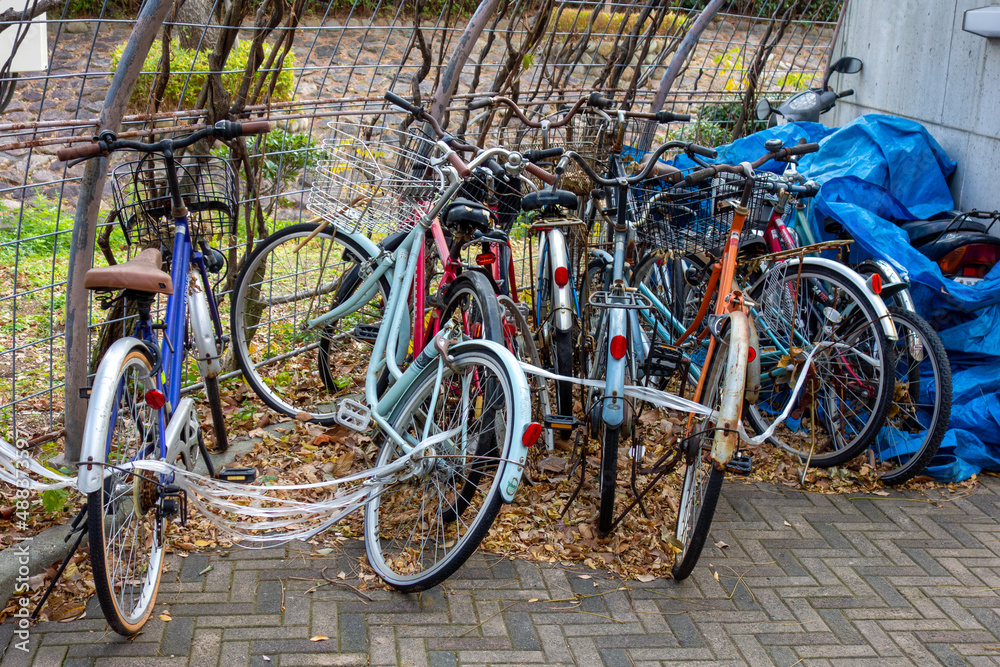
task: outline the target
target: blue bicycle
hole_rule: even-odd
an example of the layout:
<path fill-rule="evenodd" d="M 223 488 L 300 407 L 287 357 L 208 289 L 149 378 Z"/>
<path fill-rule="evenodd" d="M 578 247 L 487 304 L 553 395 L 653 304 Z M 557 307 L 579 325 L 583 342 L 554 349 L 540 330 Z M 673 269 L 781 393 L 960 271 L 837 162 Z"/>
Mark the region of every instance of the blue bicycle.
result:
<path fill-rule="evenodd" d="M 215 235 L 235 232 L 237 204 L 235 175 L 226 160 L 212 156 L 179 155 L 183 149 L 209 137 L 225 140 L 269 131 L 268 121 L 241 123 L 223 121 L 184 137 L 147 143 L 117 139 L 115 133 L 105 130 L 93 144 L 58 151 L 60 160 L 86 159 L 126 149 L 142 154 L 139 159 L 118 165 L 111 171 L 117 213 L 128 242 L 145 248 L 125 263 L 91 269 L 85 276 L 85 288 L 96 291 L 105 307 L 124 299 L 127 311 L 137 314 L 133 335 L 116 340 L 103 355 L 91 387 L 77 486 L 87 498 L 86 513 L 95 588 L 106 620 L 117 633 L 130 637 L 140 630 L 153 609 L 163 564 L 167 519 L 186 512 L 185 496 L 168 475 L 147 473 L 133 467 L 138 460 L 164 461 L 191 470 L 200 452 L 211 475 L 227 481 L 246 481 L 254 475 L 252 470 L 215 471 L 204 444 L 195 399 L 181 396 L 186 354 L 194 355 L 209 397 L 218 447 L 225 445 L 225 431 L 218 391 L 221 355 L 226 342 L 209 276 L 224 267 L 223 255 L 209 246 Z M 167 297 L 165 312 L 156 308 L 163 295 Z M 168 252 L 169 273 L 163 269 L 163 252 Z"/>

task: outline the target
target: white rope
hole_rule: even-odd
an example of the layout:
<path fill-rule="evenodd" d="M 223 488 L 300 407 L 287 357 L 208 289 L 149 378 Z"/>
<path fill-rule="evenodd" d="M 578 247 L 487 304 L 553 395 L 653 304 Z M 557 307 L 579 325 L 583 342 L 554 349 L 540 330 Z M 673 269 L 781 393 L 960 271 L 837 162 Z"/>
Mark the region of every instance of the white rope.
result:
<path fill-rule="evenodd" d="M 265 486 L 225 482 L 192 472 L 160 460 L 141 460 L 120 465 L 116 469 L 125 472 L 133 469 L 168 478 L 187 495 L 188 501 L 220 531 L 231 537 L 234 542 L 248 548 L 274 546 L 294 540 L 306 540 L 323 531 L 364 505 L 381 492 L 397 473 L 406 471 L 412 458 L 429 448 L 462 433 L 464 421 L 459 426 L 428 437 L 407 454 L 390 463 L 339 478 L 314 483 Z M 77 478 L 50 470 L 0 438 L 0 481 L 35 491 L 65 488 L 76 484 Z M 651 387 L 625 385 L 625 395 L 661 408 L 717 419 L 714 410 L 695 402 Z M 806 357 L 789 401 L 780 415 L 765 432 L 755 437 L 748 436 L 741 422 L 738 431 L 742 440 L 753 445 L 763 443 L 789 415 L 815 355 L 837 343 L 830 342 L 817 345 Z M 559 375 L 523 362 L 520 367 L 527 373 L 552 380 L 569 382 L 602 389 L 606 382 Z M 334 490 L 333 494 L 326 499 L 303 501 L 280 497 L 284 493 L 298 491 L 314 491 L 322 489 Z M 51 481 L 41 481 L 24 475 L 23 465 L 34 475 Z M 302 526 L 318 520 L 318 525 Z"/>
<path fill-rule="evenodd" d="M 713 421 L 717 421 L 716 412 L 701 404 L 655 388 L 636 385 L 625 385 L 624 392 L 626 396 L 655 405 L 666 409 L 705 416 Z M 792 411 L 795 401 L 803 385 L 815 355 L 828 348 L 838 346 L 837 342 L 829 341 L 817 344 L 804 361 L 797 380 L 786 405 L 781 413 L 764 432 L 753 437 L 748 435 L 741 420 L 738 429 L 741 440 L 751 445 L 759 445 L 772 436 L 777 427 L 785 421 Z M 570 382 L 589 387 L 603 389 L 606 383 L 602 380 L 584 379 L 559 375 L 521 361 L 521 368 L 527 373 L 562 382 Z"/>

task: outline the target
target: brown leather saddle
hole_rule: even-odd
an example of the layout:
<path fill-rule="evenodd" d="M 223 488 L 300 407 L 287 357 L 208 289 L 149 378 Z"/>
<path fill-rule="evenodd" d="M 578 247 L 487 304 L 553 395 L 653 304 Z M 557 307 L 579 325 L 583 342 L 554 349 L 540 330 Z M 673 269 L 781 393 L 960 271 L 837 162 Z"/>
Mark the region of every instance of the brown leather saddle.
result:
<path fill-rule="evenodd" d="M 86 272 L 84 279 L 84 288 L 92 290 L 111 290 L 124 289 L 142 292 L 171 295 L 173 291 L 171 276 L 162 270 L 162 257 L 159 249 L 153 248 L 146 248 L 133 258 L 123 263 L 107 267 L 95 267 Z"/>

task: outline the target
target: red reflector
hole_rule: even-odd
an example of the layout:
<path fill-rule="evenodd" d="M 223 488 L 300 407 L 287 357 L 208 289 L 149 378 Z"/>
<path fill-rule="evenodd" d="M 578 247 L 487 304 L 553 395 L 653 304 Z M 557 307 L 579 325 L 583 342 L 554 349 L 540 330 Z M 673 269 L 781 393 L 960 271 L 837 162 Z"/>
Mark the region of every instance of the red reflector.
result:
<path fill-rule="evenodd" d="M 748 347 L 748 356 L 747 363 L 749 363 L 753 362 L 756 358 L 757 354 L 756 350 L 752 347 Z"/>
<path fill-rule="evenodd" d="M 477 256 L 476 261 L 479 266 L 486 266 L 491 265 L 496 262 L 496 255 L 492 252 L 485 252 Z"/>
<path fill-rule="evenodd" d="M 568 284 L 569 280 L 569 273 L 567 268 L 561 266 L 556 268 L 554 274 L 554 279 L 556 283 L 560 288 L 564 287 Z"/>
<path fill-rule="evenodd" d="M 166 404 L 166 398 L 164 394 L 157 390 L 148 390 L 145 395 L 145 400 L 146 404 L 155 410 L 161 409 Z"/>
<path fill-rule="evenodd" d="M 610 348 L 611 355 L 616 359 L 620 359 L 624 357 L 627 350 L 627 340 L 625 336 L 617 335 L 612 338 Z"/>
<path fill-rule="evenodd" d="M 535 445 L 543 429 L 542 425 L 536 422 L 532 422 L 526 427 L 522 437 L 522 442 L 524 446 L 531 447 Z"/>
<path fill-rule="evenodd" d="M 876 295 L 880 294 L 882 290 L 882 281 L 880 275 L 874 272 L 870 278 L 870 282 L 872 290 Z"/>

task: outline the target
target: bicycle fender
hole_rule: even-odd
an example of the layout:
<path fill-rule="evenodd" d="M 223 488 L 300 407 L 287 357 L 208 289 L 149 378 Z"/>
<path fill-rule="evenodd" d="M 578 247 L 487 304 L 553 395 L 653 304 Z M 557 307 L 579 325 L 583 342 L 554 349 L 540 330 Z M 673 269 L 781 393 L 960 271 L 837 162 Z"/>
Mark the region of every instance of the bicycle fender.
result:
<path fill-rule="evenodd" d="M 731 461 L 735 452 L 742 409 L 746 387 L 748 350 L 750 342 L 750 328 L 747 315 L 740 311 L 729 313 L 729 345 L 725 379 L 722 389 L 722 393 L 711 454 L 717 468 L 722 469 Z"/>
<path fill-rule="evenodd" d="M 755 322 L 753 318 L 747 318 L 749 327 L 749 347 L 755 351 L 754 359 L 748 363 L 745 397 L 746 404 L 754 404 L 758 401 L 761 387 L 760 370 L 760 355 L 759 342 Z"/>
<path fill-rule="evenodd" d="M 895 341 L 898 337 L 891 317 L 882 299 L 871 290 L 866 281 L 860 274 L 841 263 L 822 257 L 799 257 L 786 260 L 791 267 L 800 264 L 804 266 L 823 266 L 839 273 L 845 278 L 849 280 L 865 294 L 874 308 L 882 328 L 887 338 L 891 341 Z"/>
<path fill-rule="evenodd" d="M 83 495 L 99 490 L 103 483 L 105 469 L 103 465 L 86 465 L 87 461 L 102 464 L 106 461 L 106 453 L 109 422 L 111 415 L 108 409 L 117 390 L 117 374 L 129 353 L 137 349 L 146 350 L 144 342 L 136 337 L 124 337 L 114 342 L 104 355 L 93 381 L 81 447 L 80 460 L 84 465 L 79 466 L 77 488 Z"/>
<path fill-rule="evenodd" d="M 916 309 L 908 288 L 909 282 L 909 276 L 899 272 L 890 263 L 880 259 L 870 259 L 862 262 L 855 268 L 860 273 L 867 276 L 879 271 L 884 278 L 883 293 L 889 288 L 899 286 L 893 295 L 899 298 L 903 308 L 912 313 L 916 314 Z"/>
<path fill-rule="evenodd" d="M 511 379 L 514 401 L 510 407 L 512 436 L 509 450 L 500 454 L 504 461 L 499 475 L 501 497 L 508 503 L 512 502 L 519 487 L 527 458 L 527 448 L 523 442 L 523 435 L 528 425 L 532 422 L 531 403 L 531 391 L 524 372 L 517 360 L 507 348 L 493 341 L 485 340 L 478 340 L 455 344 L 450 349 L 457 353 L 462 350 L 464 346 L 472 344 L 485 346 L 495 352 L 504 365 Z"/>
<path fill-rule="evenodd" d="M 612 355 L 610 348 L 612 339 L 618 335 L 627 335 L 627 310 L 622 308 L 611 308 L 609 314 L 606 359 L 606 368 L 605 387 L 602 399 L 602 420 L 609 426 L 616 427 L 621 425 L 624 420 L 625 408 L 624 390 L 626 365 L 628 361 L 628 354 L 619 359 L 615 359 Z"/>
<path fill-rule="evenodd" d="M 575 302 L 572 289 L 572 274 L 570 274 L 570 280 L 564 287 L 559 287 L 555 281 L 555 273 L 558 268 L 564 268 L 568 270 L 568 247 L 564 235 L 561 230 L 553 229 L 547 232 L 549 265 L 551 273 L 549 277 L 553 286 L 552 294 L 554 315 L 553 319 L 556 329 L 561 332 L 572 330 L 575 311 Z"/>

